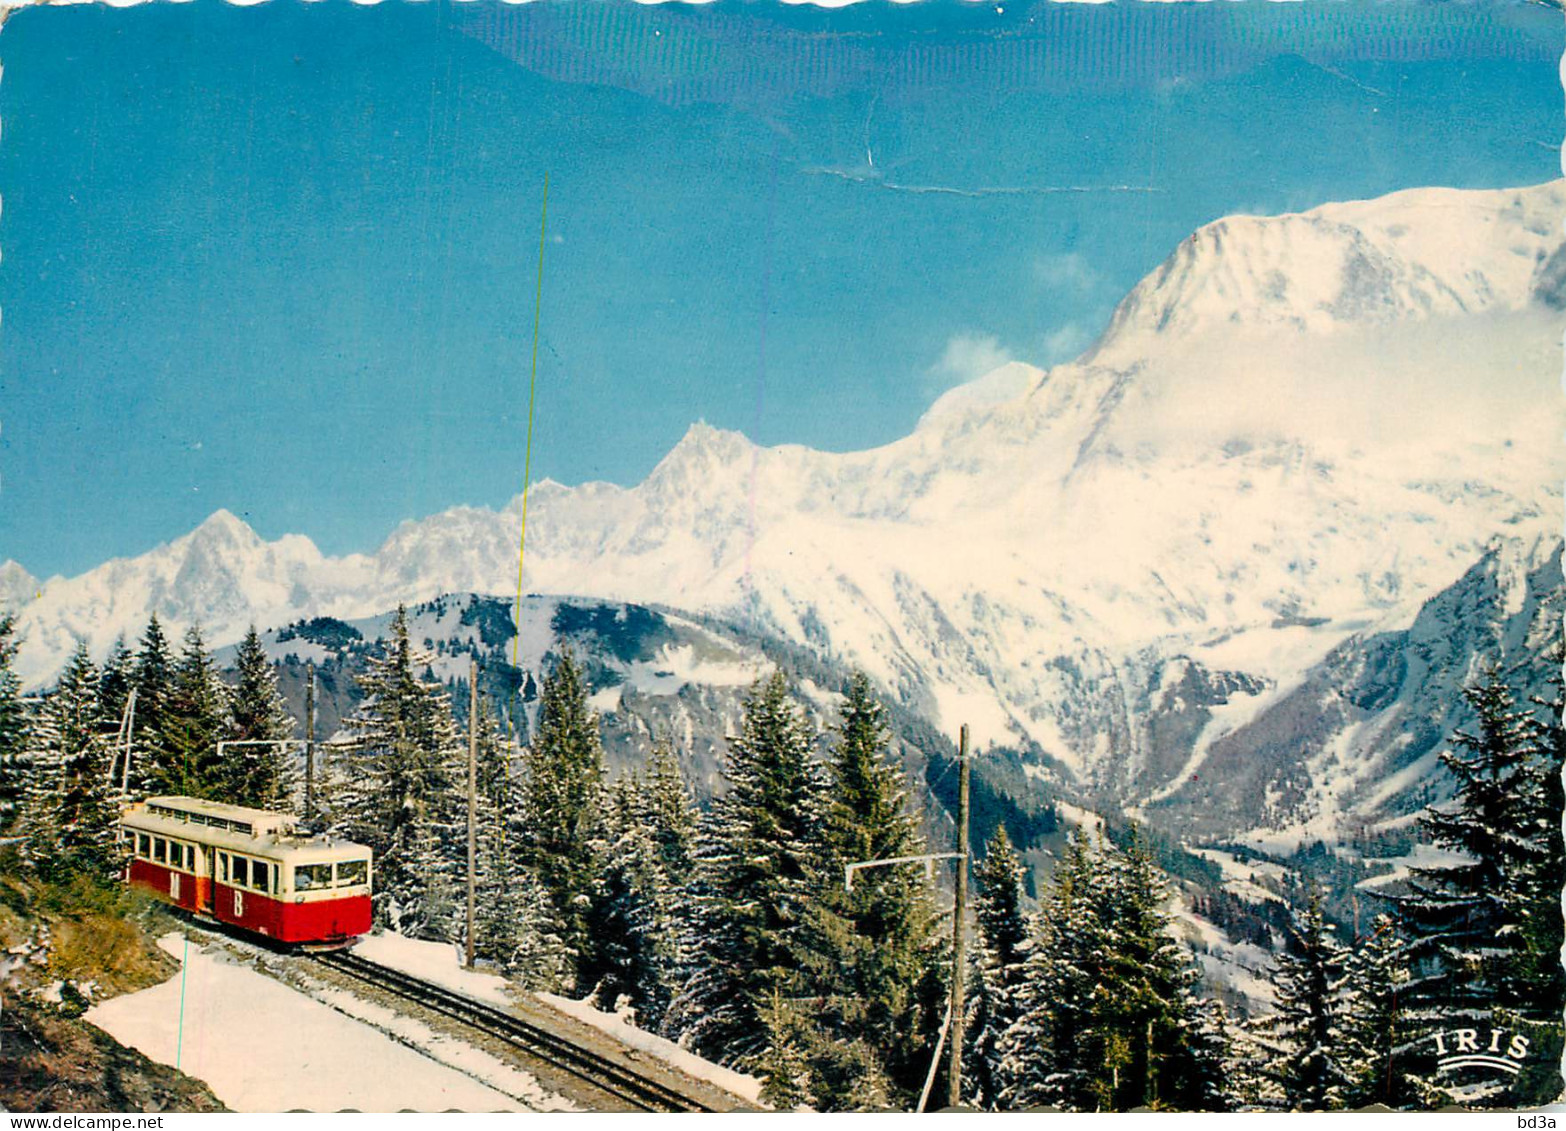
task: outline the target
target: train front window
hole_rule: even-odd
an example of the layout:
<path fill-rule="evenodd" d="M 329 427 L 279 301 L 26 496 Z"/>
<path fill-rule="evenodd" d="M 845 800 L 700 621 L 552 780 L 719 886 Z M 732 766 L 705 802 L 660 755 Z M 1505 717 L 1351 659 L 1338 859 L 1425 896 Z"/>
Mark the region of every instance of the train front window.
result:
<path fill-rule="evenodd" d="M 332 868 L 331 864 L 313 864 L 297 866 L 294 871 L 294 886 L 297 891 L 307 891 L 331 886 Z"/>
<path fill-rule="evenodd" d="M 337 864 L 336 881 L 336 887 L 363 885 L 367 882 L 368 861 L 364 860 L 342 861 Z"/>
<path fill-rule="evenodd" d="M 163 863 L 167 862 L 167 843 L 161 838 L 153 838 L 153 858 L 156 862 Z"/>
<path fill-rule="evenodd" d="M 249 861 L 246 857 L 234 856 L 233 861 L 233 884 L 240 886 L 249 886 Z"/>
<path fill-rule="evenodd" d="M 252 861 L 251 886 L 259 891 L 265 892 L 269 890 L 270 882 L 270 865 L 262 861 Z"/>

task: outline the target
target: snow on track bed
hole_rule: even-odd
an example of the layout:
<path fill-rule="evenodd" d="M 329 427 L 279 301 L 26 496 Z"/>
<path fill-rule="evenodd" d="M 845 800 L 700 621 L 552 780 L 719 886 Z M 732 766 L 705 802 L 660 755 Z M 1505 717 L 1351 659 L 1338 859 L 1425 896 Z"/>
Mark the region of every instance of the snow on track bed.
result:
<path fill-rule="evenodd" d="M 127 1046 L 203 1080 L 228 1107 L 237 1111 L 442 1110 L 495 1111 L 520 1109 L 520 1102 L 396 1041 L 385 1034 L 237 961 L 218 947 L 192 941 L 185 959 L 185 938 L 173 932 L 159 941 L 163 948 L 185 964 L 182 973 L 157 986 L 109 1000 L 88 1011 L 84 1018 Z"/>
<path fill-rule="evenodd" d="M 623 1017 L 596 1010 L 586 1003 L 542 992 L 513 1000 L 504 979 L 492 974 L 462 968 L 456 948 L 442 943 L 409 939 L 389 933 L 366 936 L 353 946 L 352 953 L 473 998 L 515 1010 L 534 1022 L 590 1047 L 606 1047 L 626 1051 L 645 1066 L 648 1055 L 698 1089 L 707 1084 L 714 1093 L 708 1103 L 721 1109 L 759 1105 L 760 1081 L 707 1060 L 663 1038 L 631 1026 Z"/>
<path fill-rule="evenodd" d="M 394 995 L 426 1010 L 450 1018 L 508 1046 L 529 1061 L 537 1061 L 581 1082 L 590 1098 L 594 1090 L 602 1094 L 593 1105 L 645 1111 L 694 1111 L 735 1110 L 746 1106 L 739 1100 L 615 1042 L 605 1041 L 600 1033 L 573 1025 L 567 1017 L 535 1008 L 531 1018 L 493 1006 L 346 951 L 319 956 L 316 961 L 330 971 L 360 979 L 371 989 Z"/>

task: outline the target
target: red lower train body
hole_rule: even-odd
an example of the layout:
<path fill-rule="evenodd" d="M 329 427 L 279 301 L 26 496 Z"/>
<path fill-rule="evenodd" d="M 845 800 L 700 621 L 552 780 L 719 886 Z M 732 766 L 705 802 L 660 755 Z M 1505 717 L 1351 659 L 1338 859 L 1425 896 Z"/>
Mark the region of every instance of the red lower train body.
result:
<path fill-rule="evenodd" d="M 217 883 L 205 877 L 181 873 L 154 862 L 131 860 L 128 880 L 189 912 L 254 932 L 283 944 L 324 944 L 347 943 L 371 930 L 371 896 L 363 895 L 297 903 Z"/>

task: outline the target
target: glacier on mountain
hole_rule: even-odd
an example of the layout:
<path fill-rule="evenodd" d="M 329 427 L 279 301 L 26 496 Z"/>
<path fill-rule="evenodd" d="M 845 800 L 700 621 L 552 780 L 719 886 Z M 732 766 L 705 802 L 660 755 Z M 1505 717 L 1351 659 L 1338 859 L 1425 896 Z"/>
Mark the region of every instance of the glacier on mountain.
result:
<path fill-rule="evenodd" d="M 526 588 L 709 613 L 865 669 L 891 694 L 947 731 L 969 721 L 981 746 L 1008 746 L 1066 791 L 1123 804 L 1172 805 L 1226 737 L 1293 693 L 1312 670 L 1349 641 L 1409 629 L 1425 601 L 1500 552 L 1539 557 L 1560 531 L 1564 407 L 1559 394 L 1566 260 L 1558 219 L 1566 210 L 1566 184 L 1510 190 L 1421 189 L 1279 217 L 1232 216 L 1199 229 L 1124 299 L 1103 336 L 1079 360 L 1042 370 L 1016 362 L 942 396 L 908 436 L 875 450 L 830 454 L 792 445 L 761 448 L 740 434 L 697 423 L 638 486 L 536 484 L 530 499 Z M 327 559 L 302 535 L 265 542 L 227 511 L 151 553 L 37 585 L 20 568 L 0 573 L 0 598 L 20 612 L 22 673 L 33 686 L 50 680 L 80 635 L 101 655 L 117 635 L 136 636 L 153 610 L 177 628 L 198 620 L 219 644 L 245 628 L 318 615 L 361 617 L 446 592 L 515 592 L 520 498 L 498 512 L 464 506 L 400 526 L 375 553 Z"/>

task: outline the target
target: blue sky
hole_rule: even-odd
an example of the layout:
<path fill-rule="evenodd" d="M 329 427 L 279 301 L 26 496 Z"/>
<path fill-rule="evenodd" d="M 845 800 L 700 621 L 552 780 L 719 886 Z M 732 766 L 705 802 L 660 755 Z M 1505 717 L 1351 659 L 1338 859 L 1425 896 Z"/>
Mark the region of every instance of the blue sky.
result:
<path fill-rule="evenodd" d="M 708 8 L 538 4 L 520 7 L 272 2 L 248 9 L 202 0 L 188 5 L 23 9 L 5 25 L 0 93 L 0 552 L 42 576 L 144 551 L 226 506 L 268 537 L 302 531 L 330 553 L 373 549 L 398 521 L 461 503 L 500 506 L 520 489 L 543 173 L 551 178 L 534 453 L 534 479 L 638 481 L 698 417 L 759 439 L 845 451 L 898 438 L 943 389 L 1006 356 L 1043 364 L 1072 355 L 1101 330 L 1115 301 L 1194 227 L 1231 211 L 1283 211 L 1425 184 L 1483 187 L 1546 181 L 1561 167 L 1560 14 L 1538 5 L 864 5 L 836 12 L 724 4 Z"/>

